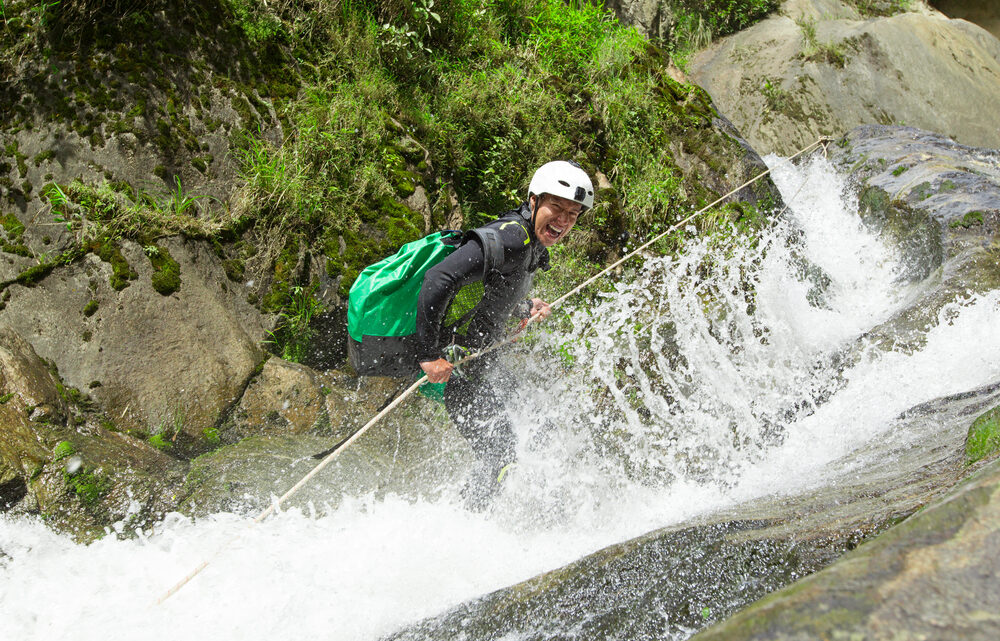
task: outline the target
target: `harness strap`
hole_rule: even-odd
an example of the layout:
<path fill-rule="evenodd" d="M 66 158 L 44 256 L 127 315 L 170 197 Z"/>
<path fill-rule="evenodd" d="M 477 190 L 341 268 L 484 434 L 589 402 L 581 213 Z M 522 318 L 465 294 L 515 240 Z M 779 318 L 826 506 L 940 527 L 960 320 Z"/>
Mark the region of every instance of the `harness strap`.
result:
<path fill-rule="evenodd" d="M 478 237 L 484 249 L 484 268 L 483 277 L 484 281 L 489 274 L 494 271 L 498 271 L 503 263 L 503 243 L 498 230 L 491 228 L 480 228 L 472 231 L 471 233 Z"/>

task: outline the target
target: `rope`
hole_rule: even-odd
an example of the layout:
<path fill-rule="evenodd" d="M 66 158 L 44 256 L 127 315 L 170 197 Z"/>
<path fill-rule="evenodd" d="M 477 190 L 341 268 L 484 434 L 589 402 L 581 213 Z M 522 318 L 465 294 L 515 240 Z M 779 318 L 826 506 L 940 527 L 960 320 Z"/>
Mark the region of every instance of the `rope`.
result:
<path fill-rule="evenodd" d="M 282 503 L 293 495 L 371 427 L 377 423 L 420 387 L 428 379 L 424 374 L 363 426 L 321 460 L 311 471 L 255 518 L 250 527 L 261 522 L 276 511 Z M 771 173 L 768 169 L 677 223 L 563 295 L 550 304 L 550 308 L 555 308 L 569 298 L 667 235 L 681 227 L 734 194 Z M 208 566 L 211 560 L 218 556 L 224 548 L 220 548 L 213 556 L 206 560 L 160 597 L 155 604 L 162 604 Z M 483 356 L 517 339 L 515 334 L 480 351 L 467 356 L 456 363 L 456 367 Z M 792 160 L 818 146 L 822 145 L 826 154 L 826 146 L 833 139 L 826 137 L 821 137 L 815 142 L 799 151 L 787 160 Z M 536 313 L 528 319 L 528 324 L 539 321 L 540 315 Z"/>

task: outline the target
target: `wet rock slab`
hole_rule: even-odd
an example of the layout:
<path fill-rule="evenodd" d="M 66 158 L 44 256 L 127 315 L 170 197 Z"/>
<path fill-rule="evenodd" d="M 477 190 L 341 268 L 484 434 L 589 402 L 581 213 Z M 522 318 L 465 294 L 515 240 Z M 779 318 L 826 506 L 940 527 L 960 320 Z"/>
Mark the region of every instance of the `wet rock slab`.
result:
<path fill-rule="evenodd" d="M 426 639 L 516 639 L 529 640 L 596 639 L 683 639 L 713 623 L 724 620 L 752 602 L 828 566 L 866 540 L 880 541 L 879 533 L 916 530 L 907 518 L 928 504 L 952 504 L 968 485 L 949 493 L 968 471 L 964 466 L 964 439 L 969 424 L 983 409 L 1000 404 L 1000 384 L 915 407 L 897 418 L 893 427 L 876 442 L 828 465 L 822 485 L 795 495 L 764 498 L 606 548 L 569 565 L 463 605 L 436 618 L 419 623 L 390 637 L 395 641 Z M 918 422 L 938 426 L 939 436 L 935 442 L 915 441 L 908 437 Z M 928 533 L 929 538 L 944 537 L 952 526 L 942 519 L 944 532 Z M 933 567 L 927 567 L 926 581 L 932 582 Z M 795 638 L 836 638 L 815 634 Z M 971 524 L 977 514 L 962 512 Z M 996 462 L 990 469 L 1000 483 Z M 994 526 L 993 540 L 1000 545 Z"/>
<path fill-rule="evenodd" d="M 821 639 L 955 639 L 991 641 L 1000 638 L 1000 593 L 997 589 L 997 578 L 1000 574 L 1000 461 L 996 461 L 958 486 L 951 494 L 841 559 L 836 564 L 766 598 L 728 620 L 694 637 L 699 641 L 757 639 L 781 641 Z"/>

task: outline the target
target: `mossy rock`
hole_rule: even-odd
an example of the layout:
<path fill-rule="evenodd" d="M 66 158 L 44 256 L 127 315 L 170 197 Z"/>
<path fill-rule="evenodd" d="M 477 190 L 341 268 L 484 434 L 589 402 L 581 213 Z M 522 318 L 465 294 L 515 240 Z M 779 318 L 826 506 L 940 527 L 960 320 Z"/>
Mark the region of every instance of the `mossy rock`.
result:
<path fill-rule="evenodd" d="M 965 447 L 966 464 L 971 464 L 986 458 L 995 456 L 1000 450 L 1000 405 L 978 417 L 971 425 L 968 434 Z"/>
<path fill-rule="evenodd" d="M 113 267 L 109 282 L 113 289 L 120 291 L 129 285 L 129 281 L 137 279 L 138 275 L 131 267 L 116 243 L 109 240 L 94 240 L 85 248 Z"/>
<path fill-rule="evenodd" d="M 181 285 L 180 272 L 180 266 L 165 247 L 154 245 L 147 247 L 147 254 L 154 271 L 151 278 L 153 288 L 163 296 L 167 296 L 179 290 Z"/>

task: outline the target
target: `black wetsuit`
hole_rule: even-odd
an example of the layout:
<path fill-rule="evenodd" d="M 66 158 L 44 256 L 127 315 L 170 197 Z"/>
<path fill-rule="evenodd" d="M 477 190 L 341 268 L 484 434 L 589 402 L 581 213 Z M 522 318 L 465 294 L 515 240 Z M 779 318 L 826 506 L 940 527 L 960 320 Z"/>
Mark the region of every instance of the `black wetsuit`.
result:
<path fill-rule="evenodd" d="M 528 297 L 535 270 L 548 270 L 548 251 L 537 239 L 531 225 L 531 213 L 526 202 L 483 228 L 497 230 L 504 258 L 492 272 L 484 275 L 486 260 L 483 241 L 476 235 L 426 273 L 417 304 L 416 330 L 418 363 L 443 358 L 445 347 L 454 344 L 476 350 L 502 339 L 507 331 L 507 322 L 513 315 L 526 319 L 532 306 Z M 450 416 L 486 467 L 484 474 L 494 478 L 503 467 L 514 461 L 515 438 L 503 404 L 511 385 L 510 374 L 498 365 L 495 352 L 465 364 L 462 375 L 453 375 L 445 388 L 444 399 Z M 464 311 L 470 304 L 474 304 L 470 311 Z"/>

